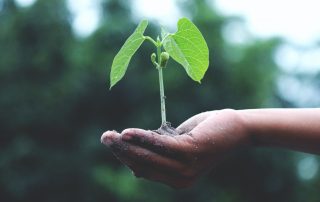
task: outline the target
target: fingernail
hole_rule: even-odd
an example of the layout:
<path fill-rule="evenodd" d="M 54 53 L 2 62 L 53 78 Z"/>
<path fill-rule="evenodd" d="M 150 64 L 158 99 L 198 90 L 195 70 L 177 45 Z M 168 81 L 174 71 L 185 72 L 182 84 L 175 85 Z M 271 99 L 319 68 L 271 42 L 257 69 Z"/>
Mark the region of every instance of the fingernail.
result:
<path fill-rule="evenodd" d="M 101 143 L 102 143 L 108 146 L 111 144 L 112 144 L 112 133 L 114 132 L 110 131 L 106 131 L 106 133 L 105 131 L 101 137 Z"/>
<path fill-rule="evenodd" d="M 101 143 L 105 144 L 106 146 L 107 142 L 107 135 L 108 135 L 106 131 L 104 134 L 103 132 L 103 135 L 101 137 Z"/>

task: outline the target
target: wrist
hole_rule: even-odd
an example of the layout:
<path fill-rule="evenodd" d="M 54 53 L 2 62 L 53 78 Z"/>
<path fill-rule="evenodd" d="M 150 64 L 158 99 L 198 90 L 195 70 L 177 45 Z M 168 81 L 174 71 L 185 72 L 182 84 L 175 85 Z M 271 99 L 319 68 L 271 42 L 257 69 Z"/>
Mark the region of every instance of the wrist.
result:
<path fill-rule="evenodd" d="M 227 123 L 228 128 L 230 128 L 230 131 L 226 132 L 232 135 L 229 139 L 229 140 L 233 140 L 232 143 L 235 147 L 250 147 L 254 145 L 254 142 L 252 137 L 251 128 L 246 116 L 241 110 L 227 109 L 220 110 L 220 114 L 221 113 L 226 117 Z"/>
<path fill-rule="evenodd" d="M 238 110 L 236 111 L 239 117 L 241 124 L 241 128 L 243 129 L 244 133 L 244 138 L 245 136 L 247 146 L 258 146 L 260 143 L 260 141 L 256 132 L 255 133 L 254 124 L 254 120 L 253 122 L 254 117 L 251 113 L 246 110 Z"/>

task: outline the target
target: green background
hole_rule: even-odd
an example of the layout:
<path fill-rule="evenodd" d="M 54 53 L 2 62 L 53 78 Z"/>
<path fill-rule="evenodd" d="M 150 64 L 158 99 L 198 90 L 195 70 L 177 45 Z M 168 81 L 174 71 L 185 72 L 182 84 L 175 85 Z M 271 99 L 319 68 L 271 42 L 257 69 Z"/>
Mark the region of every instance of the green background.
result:
<path fill-rule="evenodd" d="M 72 18 L 63 0 L 38 0 L 30 7 L 20 8 L 11 0 L 2 0 L 0 14 L 0 202 L 32 201 L 37 202 L 128 201 L 220 201 L 224 202 L 259 201 L 312 201 L 320 201 L 320 174 L 309 180 L 300 179 L 296 169 L 302 159 L 312 159 L 319 163 L 319 157 L 302 153 L 268 148 L 237 151 L 213 171 L 202 177 L 194 187 L 184 190 L 175 190 L 160 184 L 133 177 L 129 169 L 125 167 L 112 155 L 111 151 L 100 143 L 100 137 L 103 132 L 110 129 L 121 130 L 128 127 L 137 127 L 149 129 L 158 128 L 161 122 L 158 80 L 157 73 L 150 61 L 150 54 L 155 51 L 151 44 L 145 43 L 134 57 L 123 80 L 109 92 L 108 88 L 110 67 L 113 57 L 138 23 L 131 18 L 133 11 L 127 1 L 106 0 L 102 1 L 103 17 L 101 25 L 93 34 L 86 38 L 75 37 L 70 23 Z M 164 72 L 168 120 L 175 126 L 194 114 L 209 110 L 228 108 L 236 109 L 266 107 L 297 107 L 296 103 L 284 99 L 276 85 L 277 79 L 282 73 L 274 61 L 274 54 L 277 47 L 283 43 L 281 38 L 263 39 L 254 39 L 248 44 L 236 45 L 228 43 L 222 36 L 222 29 L 229 23 L 240 19 L 236 17 L 222 17 L 204 1 L 188 1 L 180 6 L 202 32 L 208 44 L 210 52 L 210 67 L 200 85 L 188 78 L 183 68 L 171 60 Z M 154 38 L 159 31 L 158 25 L 151 23 L 146 33 Z M 319 88 L 319 75 L 312 75 L 314 85 Z"/>

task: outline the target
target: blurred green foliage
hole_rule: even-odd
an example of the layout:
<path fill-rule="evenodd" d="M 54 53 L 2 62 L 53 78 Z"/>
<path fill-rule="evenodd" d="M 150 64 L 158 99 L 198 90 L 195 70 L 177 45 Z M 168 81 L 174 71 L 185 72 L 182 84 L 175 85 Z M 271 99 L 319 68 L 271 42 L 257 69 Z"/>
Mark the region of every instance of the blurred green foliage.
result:
<path fill-rule="evenodd" d="M 185 190 L 175 190 L 156 183 L 134 178 L 129 170 L 120 163 L 107 148 L 100 144 L 100 135 L 107 129 L 121 130 L 127 127 L 156 128 L 160 125 L 160 110 L 157 74 L 149 60 L 149 55 L 154 51 L 152 46 L 146 43 L 133 59 L 128 71 L 130 76 L 126 77 L 113 91 L 108 91 L 109 73 L 113 57 L 128 36 L 136 26 L 131 17 L 132 10 L 126 1 L 106 0 L 102 1 L 104 18 L 98 30 L 88 38 L 80 39 L 73 34 L 70 22 L 72 18 L 63 0 L 46 1 L 40 0 L 30 7 L 25 8 L 17 7 L 13 0 L 2 0 L 3 7 L 0 11 L 0 201 L 6 202 L 33 201 L 51 202 L 90 201 L 219 201 L 227 202 L 236 201 L 319 201 L 320 177 L 305 182 L 298 178 L 296 172 L 297 155 L 293 152 L 270 149 L 239 151 L 219 166 L 216 170 L 200 180 L 195 187 Z M 206 39 L 210 50 L 210 67 L 201 85 L 190 80 L 179 65 L 170 61 L 164 74 L 167 100 L 168 119 L 176 126 L 189 117 L 202 111 L 226 108 L 287 107 L 276 94 L 274 82 L 278 72 L 272 58 L 274 51 L 281 39 L 255 40 L 245 45 L 234 45 L 225 41 L 221 31 L 225 25 L 235 19 L 222 17 L 203 1 L 198 1 L 186 1 L 181 7 L 199 28 Z M 159 31 L 156 25 L 151 25 L 146 32 L 151 36 Z"/>

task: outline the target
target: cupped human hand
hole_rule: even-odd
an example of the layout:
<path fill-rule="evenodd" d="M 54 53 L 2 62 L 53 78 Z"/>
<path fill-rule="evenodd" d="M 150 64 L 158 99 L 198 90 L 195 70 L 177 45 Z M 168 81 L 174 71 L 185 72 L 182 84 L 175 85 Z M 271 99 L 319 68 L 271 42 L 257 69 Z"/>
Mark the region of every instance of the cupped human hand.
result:
<path fill-rule="evenodd" d="M 142 177 L 154 181 L 160 182 L 175 188 L 183 188 L 188 187 L 195 183 L 198 177 L 218 164 L 222 158 L 239 147 L 250 145 L 250 141 L 249 134 L 241 117 L 236 110 L 227 109 L 200 113 L 190 118 L 181 124 L 177 129 L 179 135 L 174 136 L 160 135 L 153 131 L 134 128 L 126 129 L 120 133 L 113 131 L 108 131 L 103 134 L 101 138 L 102 143 L 108 146 L 121 162 L 128 166 L 133 172 L 136 177 Z"/>

